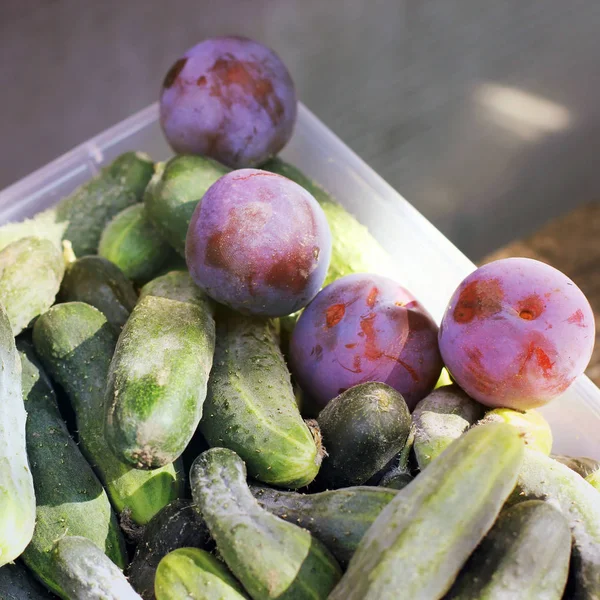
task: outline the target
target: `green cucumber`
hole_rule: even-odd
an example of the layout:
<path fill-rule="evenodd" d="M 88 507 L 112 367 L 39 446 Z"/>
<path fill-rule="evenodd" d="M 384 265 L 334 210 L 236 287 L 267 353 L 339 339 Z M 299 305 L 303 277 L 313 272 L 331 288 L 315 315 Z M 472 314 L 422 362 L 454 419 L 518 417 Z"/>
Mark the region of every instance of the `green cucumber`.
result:
<path fill-rule="evenodd" d="M 196 206 L 210 186 L 222 176 L 229 172 L 229 168 L 207 157 L 187 155 L 175 156 L 165 163 L 158 163 L 155 167 L 155 172 L 144 195 L 147 216 L 159 232 L 181 256 L 185 256 L 185 241 L 189 225 Z"/>
<path fill-rule="evenodd" d="M 171 247 L 161 236 L 145 215 L 145 207 L 143 203 L 139 203 L 125 209 L 119 213 L 107 224 L 102 233 L 98 250 L 98 254 L 118 266 L 128 278 L 138 283 L 145 283 L 158 275 L 162 267 L 171 257 L 174 252 Z"/>
<path fill-rule="evenodd" d="M 418 403 L 413 412 L 413 419 L 415 430 L 414 452 L 420 469 L 424 469 L 431 461 L 442 453 L 453 441 L 457 439 L 472 425 L 482 418 L 485 410 L 483 406 L 472 399 L 456 385 L 439 387 Z"/>
<path fill-rule="evenodd" d="M 7 313 L 15 336 L 25 329 L 33 319 L 44 312 L 53 304 L 64 273 L 64 261 L 61 253 L 52 242 L 46 239 L 27 237 L 11 243 L 0 251 L 0 301 Z"/>
<path fill-rule="evenodd" d="M 527 449 L 515 490 L 511 498 L 512 503 L 533 499 L 549 501 L 560 508 L 570 525 L 573 539 L 573 547 L 571 567 L 571 575 L 574 587 L 572 599 L 600 599 L 600 492 L 568 467 L 539 452 Z"/>
<path fill-rule="evenodd" d="M 503 510 L 493 527 L 466 563 L 445 600 L 561 600 L 567 582 L 571 549 L 571 534 L 567 521 L 559 510 L 544 502 L 532 500 Z"/>
<path fill-rule="evenodd" d="M 78 301 L 56 305 L 37 320 L 32 334 L 36 353 L 51 376 L 61 385 L 68 395 L 76 415 L 80 446 L 84 454 L 104 484 L 111 502 L 119 514 L 127 509 L 127 515 L 134 523 L 142 525 L 148 522 L 158 511 L 172 500 L 180 496 L 183 490 L 183 480 L 178 463 L 151 472 L 136 470 L 118 460 L 111 452 L 104 435 L 104 395 L 110 362 L 116 343 L 116 333 L 101 312 L 89 305 Z"/>
<path fill-rule="evenodd" d="M 294 166 L 276 157 L 265 164 L 260 168 L 285 176 L 300 185 L 309 191 L 319 203 L 325 213 L 332 235 L 332 249 L 330 263 L 324 286 L 348 274 L 368 272 L 394 277 L 397 273 L 393 260 L 389 254 L 372 235 L 367 228 L 363 225 L 340 204 L 333 199 L 324 189 L 310 179 Z"/>
<path fill-rule="evenodd" d="M 411 474 L 404 471 L 398 470 L 387 472 L 378 485 L 389 489 L 400 490 L 407 486 L 412 482 L 414 478 Z"/>
<path fill-rule="evenodd" d="M 142 291 L 140 299 L 120 335 L 110 367 L 106 400 L 105 431 L 110 448 L 120 460 L 140 469 L 152 469 L 171 463 L 181 455 L 190 441 L 200 421 L 215 344 L 215 326 L 213 316 L 213 303 L 192 281 L 187 272 L 173 272 L 148 283 Z"/>
<path fill-rule="evenodd" d="M 68 432 L 59 411 L 55 394 L 49 379 L 39 366 L 30 345 L 20 341 L 18 346 L 22 367 L 23 394 L 28 415 L 26 430 L 27 436 L 27 448 L 36 494 L 36 524 L 32 540 L 25 550 L 23 556 L 25 563 L 49 589 L 60 595 L 61 590 L 56 580 L 51 553 L 55 540 L 66 534 L 84 536 L 99 546 L 116 563 L 123 569 L 126 563 L 124 540 L 104 489 Z"/>
<path fill-rule="evenodd" d="M 308 598 L 325 600 L 341 575 L 340 567 L 325 546 L 304 529 L 278 518 L 261 508 L 251 493 L 246 482 L 246 468 L 239 456 L 231 450 L 223 448 L 211 448 L 199 456 L 193 464 L 190 474 L 193 499 L 204 518 L 220 554 L 229 568 L 254 600 L 298 600 Z"/>
<path fill-rule="evenodd" d="M 0 568 L 0 598 L 3 600 L 50 600 L 56 597 L 41 586 L 24 565 L 20 562 L 16 562 L 11 564 L 7 564 Z"/>
<path fill-rule="evenodd" d="M 166 555 L 161 561 L 157 570 L 155 587 L 157 600 L 243 600 L 248 598 L 240 584 L 222 562 L 206 551 L 195 548 L 181 548 Z"/>
<path fill-rule="evenodd" d="M 154 600 L 155 596 L 154 585 L 156 570 L 162 558 L 174 550 L 185 547 L 195 547 L 205 549 L 212 549 L 213 544 L 206 525 L 191 501 L 186 499 L 177 499 L 166 506 L 145 526 L 142 537 L 136 548 L 136 551 L 128 570 L 128 577 L 131 584 L 144 600 Z"/>
<path fill-rule="evenodd" d="M 331 400 L 320 413 L 317 419 L 328 455 L 323 461 L 318 477 L 319 483 L 328 488 L 337 488 L 363 484 L 388 464 L 391 459 L 401 451 L 408 437 L 411 425 L 411 415 L 402 395 L 386 384 L 377 382 L 369 382 L 354 386 Z"/>
<path fill-rule="evenodd" d="M 591 473 L 586 477 L 586 481 L 589 483 L 599 491 L 600 491 L 600 467 L 599 469 Z"/>
<path fill-rule="evenodd" d="M 132 284 L 118 267 L 104 258 L 92 255 L 83 257 L 76 260 L 68 265 L 60 288 L 59 297 L 60 302 L 70 302 L 75 301 L 84 302 L 93 306 L 102 312 L 110 323 L 119 329 L 123 327 L 137 301 L 137 294 Z"/>
<path fill-rule="evenodd" d="M 299 412 L 290 381 L 290 375 L 280 350 L 273 321 L 253 318 L 224 310 L 217 315 L 217 337 L 214 362 L 209 381 L 203 417 L 200 424 L 200 430 L 210 446 L 222 446 L 234 450 L 245 462 L 250 476 L 265 483 L 294 488 L 303 487 L 315 478 L 321 462 L 321 450 Z"/>
<path fill-rule="evenodd" d="M 1 393 L 0 412 L 0 463 L 1 467 L 0 484 L 0 567 L 16 559 L 30 542 L 34 531 L 36 508 L 36 501 L 32 475 L 29 467 L 26 446 L 26 412 L 24 406 L 21 377 L 22 373 L 21 365 L 9 319 L 4 307 L 0 305 L 0 386 Z"/>
<path fill-rule="evenodd" d="M 127 207 L 142 200 L 143 193 L 153 173 L 153 163 L 146 154 L 129 152 L 118 157 L 109 165 L 101 170 L 99 175 L 80 186 L 69 196 L 60 201 L 57 205 L 21 222 L 4 224 L 0 229 L 0 249 L 19 239 L 32 236 L 49 240 L 61 251 L 61 240 L 69 240 L 76 255 L 81 256 L 96 253 L 101 234 L 106 224 L 118 213 Z"/>
<path fill-rule="evenodd" d="M 262 508 L 286 520 L 306 529 L 327 547 L 343 568 L 347 565 L 363 536 L 372 523 L 383 509 L 395 496 L 397 491 L 380 487 L 358 486 L 312 494 L 303 494 L 278 490 L 252 483 L 250 490 Z"/>
<path fill-rule="evenodd" d="M 331 595 L 330 600 L 388 600 L 404 597 L 412 600 L 439 599 L 449 589 L 462 566 L 493 524 L 504 502 L 513 489 L 523 460 L 524 445 L 516 430 L 509 425 L 493 423 L 472 429 L 454 442 L 385 507 L 363 538 L 350 562 L 347 572 Z"/>
<path fill-rule="evenodd" d="M 402 489 L 408 485 L 414 478 L 411 471 L 410 458 L 414 447 L 415 431 L 414 426 L 411 426 L 408 438 L 404 445 L 404 447 L 389 469 L 383 474 L 377 485 L 398 490 Z"/>
<path fill-rule="evenodd" d="M 586 478 L 600 468 L 600 461 L 586 457 L 575 457 L 550 454 L 551 458 L 566 465 L 581 476 Z"/>
<path fill-rule="evenodd" d="M 52 553 L 54 570 L 63 592 L 61 597 L 67 600 L 141 600 L 140 596 L 135 592 L 121 571 L 95 544 L 85 537 L 75 536 L 65 536 L 56 541 Z"/>
<path fill-rule="evenodd" d="M 99 175 L 82 185 L 72 194 L 59 202 L 53 210 L 57 222 L 68 224 L 62 238 L 70 241 L 76 256 L 82 256 L 96 253 L 102 232 L 107 223 L 118 213 L 129 206 L 141 201 L 145 189 L 153 173 L 153 163 L 146 154 L 129 152 L 118 157 L 109 165 L 101 170 Z"/>
<path fill-rule="evenodd" d="M 542 414 L 535 410 L 521 411 L 509 408 L 496 408 L 486 413 L 485 417 L 478 422 L 478 425 L 490 422 L 505 422 L 517 428 L 521 434 L 527 448 L 542 452 L 550 456 L 553 440 L 552 432 L 549 424 Z"/>

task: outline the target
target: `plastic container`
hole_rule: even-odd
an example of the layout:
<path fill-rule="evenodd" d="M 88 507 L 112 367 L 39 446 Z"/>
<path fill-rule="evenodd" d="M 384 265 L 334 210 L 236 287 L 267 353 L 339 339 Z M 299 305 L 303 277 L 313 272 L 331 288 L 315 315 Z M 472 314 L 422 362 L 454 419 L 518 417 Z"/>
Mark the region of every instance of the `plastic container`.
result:
<path fill-rule="evenodd" d="M 321 184 L 365 224 L 397 261 L 397 279 L 422 301 L 438 322 L 452 293 L 460 281 L 476 267 L 445 237 L 303 106 L 300 106 L 298 122 L 293 138 L 283 153 L 283 157 L 296 165 Z M 172 154 L 163 137 L 157 121 L 158 110 L 156 105 L 152 105 L 95 137 L 0 193 L 0 223 L 22 219 L 50 206 L 97 173 L 100 167 L 126 150 L 144 150 L 156 160 L 164 160 Z M 581 376 L 563 396 L 541 410 L 552 425 L 555 440 L 553 452 L 600 459 L 600 391 L 587 377 Z"/>

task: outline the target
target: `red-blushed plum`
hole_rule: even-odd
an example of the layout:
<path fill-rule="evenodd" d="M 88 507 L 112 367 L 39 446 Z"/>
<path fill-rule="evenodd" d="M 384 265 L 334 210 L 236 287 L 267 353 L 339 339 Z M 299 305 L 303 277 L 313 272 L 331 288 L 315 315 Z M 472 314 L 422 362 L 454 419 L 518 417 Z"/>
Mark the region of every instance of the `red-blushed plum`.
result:
<path fill-rule="evenodd" d="M 191 275 L 197 285 L 216 301 L 242 313 L 267 317 L 285 316 L 302 308 L 315 296 L 323 284 L 331 256 L 331 233 L 323 210 L 311 194 L 299 185 L 280 175 L 255 169 L 240 169 L 224 175 L 209 188 L 194 212 L 186 237 L 186 261 Z"/>
<path fill-rule="evenodd" d="M 189 50 L 175 62 L 164 79 L 160 99 L 160 122 L 167 141 L 177 154 L 198 154 L 211 157 L 233 168 L 258 166 L 279 152 L 291 137 L 296 120 L 297 102 L 294 85 L 289 73 L 280 58 L 270 49 L 257 42 L 241 37 L 215 37 L 203 41 Z"/>
<path fill-rule="evenodd" d="M 545 404 L 566 390 L 576 377 L 583 373 L 591 357 L 595 335 L 594 315 L 588 301 L 580 289 L 561 272 L 542 262 L 524 258 L 510 258 L 492 262 L 481 267 L 467 277 L 455 291 L 445 312 L 439 332 L 440 349 L 446 366 L 455 380 L 470 396 L 488 406 L 528 410 Z"/>
<path fill-rule="evenodd" d="M 374 381 L 388 384 L 403 395 L 410 410 L 433 389 L 442 369 L 442 364 L 437 341 L 438 328 L 429 314 L 410 292 L 389 278 L 373 274 L 353 274 L 338 279 L 323 289 L 302 313 L 292 335 L 290 347 L 290 362 L 292 370 L 300 385 L 323 407 L 333 398 L 348 389 L 361 383 Z"/>

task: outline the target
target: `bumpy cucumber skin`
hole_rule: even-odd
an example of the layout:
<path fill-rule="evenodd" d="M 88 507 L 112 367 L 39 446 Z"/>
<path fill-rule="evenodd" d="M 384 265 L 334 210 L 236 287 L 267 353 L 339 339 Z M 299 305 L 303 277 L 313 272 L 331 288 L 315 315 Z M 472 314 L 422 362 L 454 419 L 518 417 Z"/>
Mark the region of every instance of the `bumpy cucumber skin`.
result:
<path fill-rule="evenodd" d="M 155 166 L 155 172 L 144 195 L 144 201 L 147 216 L 160 233 L 181 256 L 185 257 L 185 242 L 189 225 L 196 206 L 210 186 L 231 169 L 207 157 L 187 155 L 179 155 L 164 163 L 160 163 Z"/>
<path fill-rule="evenodd" d="M 205 523 L 191 501 L 186 499 L 176 499 L 155 515 L 145 528 L 128 571 L 128 577 L 131 584 L 144 600 L 155 600 L 155 594 L 154 585 L 156 570 L 162 558 L 174 550 L 185 547 L 194 547 L 209 550 L 214 546 Z"/>
<path fill-rule="evenodd" d="M 571 534 L 567 521 L 560 512 L 549 504 L 535 500 L 522 503 L 502 511 L 497 521 L 467 562 L 445 600 L 561 600 L 567 581 L 571 548 Z"/>
<path fill-rule="evenodd" d="M 326 599 L 341 576 L 340 567 L 325 546 L 304 529 L 278 518 L 260 507 L 247 486 L 245 464 L 234 451 L 223 448 L 211 448 L 199 456 L 193 464 L 190 474 L 193 500 L 204 518 L 221 556 L 236 577 L 254 600 L 303 600 L 307 598 Z"/>
<path fill-rule="evenodd" d="M 290 380 L 290 375 L 280 350 L 273 322 L 240 315 L 224 309 L 217 314 L 217 338 L 213 368 L 211 372 L 200 430 L 210 446 L 222 446 L 234 450 L 245 462 L 250 476 L 263 482 L 284 487 L 297 488 L 305 486 L 315 478 L 321 462 L 320 450 L 298 410 Z"/>
<path fill-rule="evenodd" d="M 181 548 L 170 553 L 162 559 L 157 569 L 155 587 L 157 600 L 244 600 L 248 598 L 240 584 L 233 576 L 223 563 L 206 551 L 195 548 Z"/>
<path fill-rule="evenodd" d="M 75 536 L 65 536 L 56 541 L 52 554 L 54 568 L 62 590 L 61 597 L 67 600 L 141 600 L 140 596 L 135 592 L 121 571 L 95 544 L 85 537 Z"/>
<path fill-rule="evenodd" d="M 137 302 L 137 294 L 132 284 L 122 271 L 107 259 L 93 255 L 80 258 L 69 264 L 66 269 L 59 293 L 59 301 L 64 302 L 80 301 L 93 306 L 102 312 L 110 323 L 119 329 L 124 325 Z"/>
<path fill-rule="evenodd" d="M 331 400 L 320 413 L 317 419 L 328 455 L 324 460 L 318 476 L 319 483 L 326 488 L 337 488 L 363 484 L 384 467 L 397 454 L 401 451 L 408 437 L 411 425 L 411 418 L 409 410 L 401 394 L 386 384 L 375 382 L 368 382 L 353 387 Z"/>
<path fill-rule="evenodd" d="M 110 447 L 119 459 L 139 469 L 152 469 L 171 463 L 182 454 L 195 432 L 201 417 L 215 346 L 215 328 L 212 303 L 184 272 L 175 272 L 148 283 L 120 336 L 111 362 L 106 395 L 105 433 Z"/>
<path fill-rule="evenodd" d="M 37 320 L 33 332 L 34 347 L 47 372 L 63 387 L 69 396 L 76 415 L 80 446 L 84 454 L 104 484 L 112 504 L 119 513 L 126 509 L 130 511 L 129 518 L 137 524 L 144 525 L 163 507 L 183 493 L 183 478 L 180 464 L 176 463 L 151 472 L 136 470 L 118 460 L 111 452 L 104 435 L 104 395 L 110 362 L 116 343 L 116 333 L 103 314 L 92 306 L 79 302 L 72 302 L 54 306 Z"/>
<path fill-rule="evenodd" d="M 330 264 L 324 286 L 339 278 L 352 273 L 376 273 L 394 278 L 397 273 L 390 255 L 381 246 L 364 225 L 363 225 L 340 204 L 333 199 L 324 189 L 310 179 L 294 166 L 277 157 L 264 164 L 261 168 L 284 176 L 302 186 L 314 196 L 324 210 L 332 235 L 332 248 Z"/>
<path fill-rule="evenodd" d="M 125 548 L 121 532 L 104 489 L 68 432 L 60 414 L 53 388 L 47 376 L 40 368 L 29 344 L 20 341 L 18 346 L 22 369 L 23 395 L 28 416 L 27 423 L 27 449 L 36 495 L 36 524 L 32 540 L 23 553 L 23 559 L 27 565 L 48 588 L 59 594 L 61 590 L 56 580 L 51 553 L 55 541 L 66 533 L 87 537 L 102 549 L 122 569 L 125 565 Z"/>
<path fill-rule="evenodd" d="M 483 406 L 472 399 L 456 385 L 439 387 L 418 403 L 413 412 L 413 420 L 415 431 L 414 451 L 416 456 L 419 468 L 424 469 L 429 463 L 443 452 L 453 441 L 457 439 L 472 425 L 483 417 L 485 410 Z"/>
<path fill-rule="evenodd" d="M 64 261 L 61 253 L 53 243 L 45 239 L 26 237 L 9 244 L 0 253 L 0 302 L 6 310 L 15 336 L 25 329 L 33 319 L 44 312 L 53 304 L 64 273 Z"/>
<path fill-rule="evenodd" d="M 0 567 L 15 560 L 30 542 L 34 531 L 36 508 L 33 480 L 28 462 L 26 446 L 26 412 L 24 406 L 21 377 L 22 373 L 21 364 L 8 316 L 2 305 L 0 305 L 0 388 L 0 464 L 2 468 L 0 479 Z"/>
<path fill-rule="evenodd" d="M 397 491 L 381 487 L 357 486 L 311 494 L 301 494 L 294 492 L 286 492 L 253 483 L 250 489 L 260 506 L 272 513 L 309 531 L 326 546 L 343 568 L 347 565 L 365 533 L 384 507 L 395 497 Z"/>
<path fill-rule="evenodd" d="M 3 600 L 50 600 L 56 597 L 40 585 L 21 562 L 16 562 L 11 564 L 7 564 L 0 568 L 0 598 Z"/>
<path fill-rule="evenodd" d="M 346 573 L 331 595 L 329 600 L 393 600 L 401 596 L 412 600 L 439 599 L 449 589 L 461 567 L 493 524 L 504 502 L 514 487 L 523 458 L 524 445 L 515 429 L 505 424 L 489 424 L 471 430 L 453 443 L 386 506 L 364 536 L 351 561 Z"/>
<path fill-rule="evenodd" d="M 145 189 L 153 173 L 153 163 L 146 154 L 129 152 L 118 157 L 109 165 L 102 170 L 99 175 L 81 186 L 71 195 L 59 202 L 53 210 L 59 223 L 68 223 L 62 238 L 70 241 L 76 256 L 96 254 L 102 231 L 108 222 L 118 213 L 129 206 L 141 201 Z"/>
<path fill-rule="evenodd" d="M 106 226 L 100 239 L 98 254 L 118 266 L 128 278 L 138 283 L 145 283 L 157 275 L 165 263 L 174 253 L 170 245 L 160 235 L 157 230 L 147 218 L 145 214 L 145 207 L 143 203 L 139 203 L 125 209 L 116 215 Z"/>
<path fill-rule="evenodd" d="M 572 595 L 568 597 L 577 600 L 600 600 L 600 492 L 568 467 L 537 451 L 526 449 L 523 464 L 511 502 L 516 503 L 524 500 L 533 499 L 549 501 L 558 506 L 570 525 L 573 539 L 573 545 L 571 567 L 571 577 L 573 585 Z"/>

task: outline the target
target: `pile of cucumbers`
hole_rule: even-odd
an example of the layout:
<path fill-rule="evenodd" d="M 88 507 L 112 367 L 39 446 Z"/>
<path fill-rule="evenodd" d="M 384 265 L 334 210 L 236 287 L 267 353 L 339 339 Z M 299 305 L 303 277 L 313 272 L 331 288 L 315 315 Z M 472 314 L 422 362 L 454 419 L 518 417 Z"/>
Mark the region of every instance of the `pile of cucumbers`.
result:
<path fill-rule="evenodd" d="M 262 319 L 239 314 L 216 304 L 191 282 L 184 259 L 185 240 L 192 213 L 208 188 L 230 169 L 208 158 L 182 155 L 156 165 L 144 153 L 126 153 L 56 206 L 24 222 L 0 226 L 0 599 L 63 599 L 252 600 L 519 599 L 600 599 L 600 463 L 587 459 L 551 456 L 551 431 L 539 413 L 485 409 L 450 382 L 440 386 L 410 412 L 401 394 L 381 382 L 364 383 L 344 391 L 317 414 L 301 402 L 285 361 L 286 341 L 295 318 Z M 262 167 L 286 176 L 308 189 L 322 205 L 334 237 L 327 283 L 355 271 L 393 274 L 393 262 L 367 229 L 322 189 L 294 167 L 277 158 Z"/>

